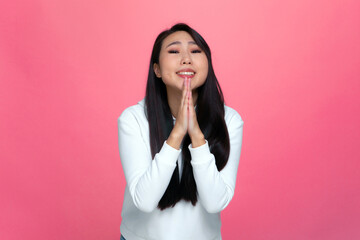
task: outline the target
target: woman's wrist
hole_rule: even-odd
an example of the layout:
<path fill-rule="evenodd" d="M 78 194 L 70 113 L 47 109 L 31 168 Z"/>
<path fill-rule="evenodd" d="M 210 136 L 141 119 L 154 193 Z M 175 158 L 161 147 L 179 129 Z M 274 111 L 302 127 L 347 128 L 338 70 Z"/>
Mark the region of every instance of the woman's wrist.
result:
<path fill-rule="evenodd" d="M 192 144 L 192 147 L 195 148 L 200 146 L 206 143 L 204 135 L 200 132 L 200 133 L 193 135 L 195 136 L 190 136 Z"/>
<path fill-rule="evenodd" d="M 172 147 L 179 150 L 180 148 L 181 143 L 184 137 L 183 135 L 177 132 L 173 129 L 168 138 L 166 141 L 167 144 Z"/>

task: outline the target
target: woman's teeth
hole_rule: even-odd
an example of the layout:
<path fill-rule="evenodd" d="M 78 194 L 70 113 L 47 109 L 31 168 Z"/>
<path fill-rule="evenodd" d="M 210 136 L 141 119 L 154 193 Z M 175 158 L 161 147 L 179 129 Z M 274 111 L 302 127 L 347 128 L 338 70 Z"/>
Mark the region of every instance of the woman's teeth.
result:
<path fill-rule="evenodd" d="M 178 72 L 179 75 L 193 75 L 196 73 L 192 72 Z"/>

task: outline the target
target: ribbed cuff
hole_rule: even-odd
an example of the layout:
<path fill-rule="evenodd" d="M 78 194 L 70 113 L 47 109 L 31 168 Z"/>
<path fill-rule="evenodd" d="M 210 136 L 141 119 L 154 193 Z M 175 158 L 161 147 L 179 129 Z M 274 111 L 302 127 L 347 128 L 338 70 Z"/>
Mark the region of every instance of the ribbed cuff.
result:
<path fill-rule="evenodd" d="M 159 160 L 162 162 L 175 166 L 180 153 L 181 153 L 181 149 L 178 150 L 172 147 L 165 142 L 167 141 L 164 141 L 164 143 L 161 149 L 158 154 Z"/>
<path fill-rule="evenodd" d="M 203 162 L 209 160 L 211 157 L 211 153 L 209 147 L 208 142 L 209 141 L 205 140 L 205 144 L 202 145 L 198 147 L 194 148 L 193 148 L 191 143 L 188 147 L 189 148 L 192 160 L 191 161 L 195 163 L 196 162 Z"/>

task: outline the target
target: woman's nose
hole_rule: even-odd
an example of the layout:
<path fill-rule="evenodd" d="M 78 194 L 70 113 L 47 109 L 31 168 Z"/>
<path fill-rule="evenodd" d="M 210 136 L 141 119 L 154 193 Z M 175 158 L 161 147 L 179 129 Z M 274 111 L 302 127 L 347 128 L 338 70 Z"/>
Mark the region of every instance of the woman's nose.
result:
<path fill-rule="evenodd" d="M 185 54 L 182 56 L 181 63 L 184 64 L 191 64 L 192 62 L 190 57 L 189 54 Z"/>

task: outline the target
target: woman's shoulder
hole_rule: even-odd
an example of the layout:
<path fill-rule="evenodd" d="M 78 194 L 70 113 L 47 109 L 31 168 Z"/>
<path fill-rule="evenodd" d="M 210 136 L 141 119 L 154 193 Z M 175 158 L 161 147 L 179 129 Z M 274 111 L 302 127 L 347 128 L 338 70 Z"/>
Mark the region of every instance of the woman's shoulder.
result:
<path fill-rule="evenodd" d="M 231 123 L 238 123 L 243 124 L 243 120 L 241 116 L 235 109 L 224 104 L 225 116 L 225 122 L 229 125 Z"/>
<path fill-rule="evenodd" d="M 124 109 L 118 118 L 118 122 L 121 118 L 121 120 L 127 120 L 131 121 L 136 119 L 138 121 L 142 121 L 146 120 L 145 111 L 145 98 L 144 98 L 137 103 Z"/>

